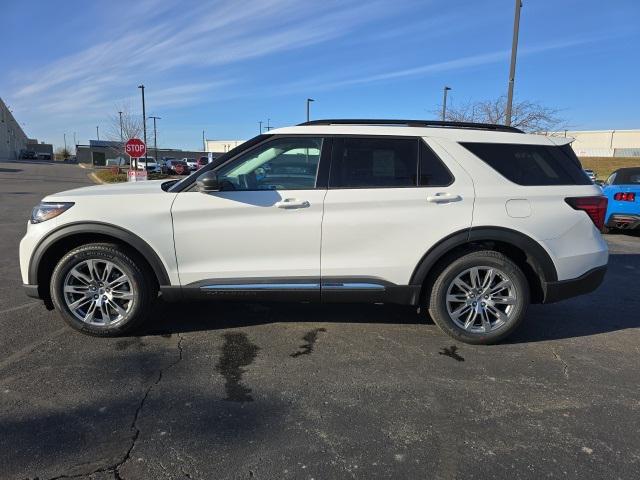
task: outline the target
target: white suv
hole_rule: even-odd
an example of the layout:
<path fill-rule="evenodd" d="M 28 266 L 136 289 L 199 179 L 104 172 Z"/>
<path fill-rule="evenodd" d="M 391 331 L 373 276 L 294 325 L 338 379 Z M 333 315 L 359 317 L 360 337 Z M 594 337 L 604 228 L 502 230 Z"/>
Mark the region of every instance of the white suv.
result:
<path fill-rule="evenodd" d="M 183 180 L 146 182 L 86 187 L 48 196 L 35 208 L 20 247 L 21 272 L 27 293 L 58 309 L 71 327 L 95 335 L 117 335 L 141 323 L 159 292 L 164 300 L 216 299 L 393 303 L 422 307 L 442 330 L 462 342 L 488 344 L 506 337 L 522 322 L 529 302 L 546 303 L 593 291 L 602 281 L 608 260 L 607 246 L 600 234 L 607 201 L 585 175 L 566 139 L 525 134 L 516 129 L 495 125 L 425 121 L 375 120 L 325 120 L 274 130 L 239 146 Z M 119 205 L 145 204 L 145 209 L 121 209 Z"/>

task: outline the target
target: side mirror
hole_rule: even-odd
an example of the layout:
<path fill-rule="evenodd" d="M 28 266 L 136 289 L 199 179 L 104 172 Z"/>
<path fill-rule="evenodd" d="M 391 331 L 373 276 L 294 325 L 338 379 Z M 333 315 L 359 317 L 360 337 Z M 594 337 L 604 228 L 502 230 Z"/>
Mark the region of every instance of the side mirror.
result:
<path fill-rule="evenodd" d="M 196 182 L 197 187 L 200 192 L 204 193 L 220 191 L 221 190 L 221 186 L 218 175 L 215 172 L 209 171 L 199 177 Z"/>

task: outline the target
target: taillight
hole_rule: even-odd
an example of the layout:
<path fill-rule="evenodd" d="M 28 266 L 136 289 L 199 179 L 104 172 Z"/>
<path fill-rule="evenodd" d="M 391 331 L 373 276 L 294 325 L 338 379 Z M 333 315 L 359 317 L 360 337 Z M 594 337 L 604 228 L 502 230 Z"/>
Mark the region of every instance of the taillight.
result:
<path fill-rule="evenodd" d="M 603 196 L 591 196 L 589 197 L 575 197 L 565 198 L 565 200 L 572 208 L 586 212 L 599 230 L 603 228 L 607 206 L 607 198 Z"/>
<path fill-rule="evenodd" d="M 614 199 L 618 201 L 623 201 L 634 202 L 635 200 L 635 193 L 633 192 L 619 192 L 614 194 Z"/>

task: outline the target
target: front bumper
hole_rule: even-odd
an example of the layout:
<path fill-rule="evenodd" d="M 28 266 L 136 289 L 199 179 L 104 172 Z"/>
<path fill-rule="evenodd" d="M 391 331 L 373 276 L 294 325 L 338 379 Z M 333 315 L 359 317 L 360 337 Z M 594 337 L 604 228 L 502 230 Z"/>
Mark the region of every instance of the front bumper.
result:
<path fill-rule="evenodd" d="M 32 298 L 41 299 L 41 295 L 39 294 L 38 285 L 35 285 L 23 284 L 23 290 L 27 296 Z"/>
<path fill-rule="evenodd" d="M 543 285 L 544 295 L 543 303 L 554 303 L 569 298 L 589 293 L 597 289 L 602 282 L 606 273 L 607 266 L 603 265 L 595 268 L 574 279 L 559 281 L 547 282 Z"/>
<path fill-rule="evenodd" d="M 636 214 L 611 214 L 606 224 L 607 228 L 626 229 L 630 230 L 640 228 L 640 215 Z"/>

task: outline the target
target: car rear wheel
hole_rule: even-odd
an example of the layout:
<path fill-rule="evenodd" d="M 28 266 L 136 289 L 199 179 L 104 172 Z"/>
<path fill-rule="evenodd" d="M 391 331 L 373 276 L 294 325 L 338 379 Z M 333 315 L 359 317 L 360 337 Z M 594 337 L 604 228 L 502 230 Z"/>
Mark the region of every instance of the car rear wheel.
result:
<path fill-rule="evenodd" d="M 456 259 L 442 269 L 434 282 L 429 301 L 429 313 L 439 328 L 452 337 L 463 342 L 473 344 L 490 344 L 498 342 L 513 332 L 523 320 L 529 301 L 529 288 L 527 280 L 520 268 L 506 256 L 498 252 L 487 250 L 470 252 Z"/>
<path fill-rule="evenodd" d="M 75 329 L 95 336 L 116 336 L 132 330 L 143 321 L 151 306 L 156 290 L 152 279 L 134 255 L 113 244 L 100 243 L 80 246 L 65 255 L 58 263 L 53 271 L 51 285 L 51 295 L 54 305 L 66 322 Z"/>

